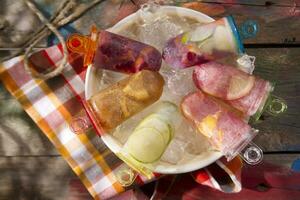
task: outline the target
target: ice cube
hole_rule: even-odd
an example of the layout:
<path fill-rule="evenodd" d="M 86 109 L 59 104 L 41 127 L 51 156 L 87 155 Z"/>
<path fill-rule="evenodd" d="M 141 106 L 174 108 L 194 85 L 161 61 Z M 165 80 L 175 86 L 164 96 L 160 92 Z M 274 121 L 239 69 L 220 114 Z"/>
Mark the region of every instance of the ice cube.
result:
<path fill-rule="evenodd" d="M 136 37 L 135 30 L 131 30 L 138 27 L 136 26 L 139 26 L 134 23 L 131 27 L 133 28 L 131 29 L 126 29 L 119 33 L 116 33 L 124 37 L 131 38 L 129 39 L 136 40 Z"/>
<path fill-rule="evenodd" d="M 135 115 L 131 119 L 126 121 L 117 127 L 116 128 L 113 133 L 113 135 L 120 143 L 125 144 L 129 136 L 130 136 L 134 129 L 134 127 L 132 123 L 133 123 L 137 120 L 134 120 Z"/>
<path fill-rule="evenodd" d="M 186 68 L 188 69 L 183 69 L 170 72 L 163 74 L 163 75 L 167 76 L 167 84 L 168 88 L 174 95 L 183 96 L 195 90 L 196 90 L 192 78 L 193 68 Z"/>
<path fill-rule="evenodd" d="M 246 54 L 244 54 L 239 58 L 237 60 L 238 66 L 239 68 L 247 73 L 252 74 L 253 71 L 255 67 L 255 61 L 256 57 L 255 56 L 251 56 Z"/>
<path fill-rule="evenodd" d="M 96 73 L 96 77 L 95 81 L 96 91 L 99 91 L 106 88 L 114 83 L 119 81 L 125 77 L 128 76 L 121 73 L 108 70 L 98 70 L 98 69 L 94 72 Z"/>
<path fill-rule="evenodd" d="M 154 12 L 141 12 L 141 16 L 142 22 L 139 27 L 139 29 L 137 32 L 138 37 L 139 41 L 141 41 L 151 45 L 155 47 L 159 50 L 163 50 L 162 49 L 167 40 L 178 35 L 185 31 L 189 30 L 189 26 L 185 19 L 178 17 L 173 16 L 171 17 L 158 9 L 158 11 Z"/>
<path fill-rule="evenodd" d="M 153 15 L 154 14 L 158 12 L 160 8 L 160 5 L 151 0 L 149 0 L 148 3 L 142 4 L 141 7 L 141 13 L 140 13 L 143 20 L 150 20 Z"/>
<path fill-rule="evenodd" d="M 178 139 L 173 139 L 166 149 L 162 157 L 161 158 L 162 161 L 167 162 L 171 164 L 176 164 L 182 159 L 184 155 L 184 151 L 185 149 L 186 143 Z"/>
<path fill-rule="evenodd" d="M 178 140 L 179 140 L 185 144 L 185 150 L 187 153 L 197 155 L 206 151 L 209 149 L 209 144 L 206 138 L 201 134 L 193 127 L 188 122 L 184 121 L 183 121 L 177 131 L 176 138 Z"/>
<path fill-rule="evenodd" d="M 197 155 L 202 153 L 206 151 L 210 148 L 207 140 L 203 135 L 194 131 L 191 135 L 191 139 L 192 138 L 189 142 L 186 147 L 186 152 L 189 152 L 187 153 L 192 154 Z"/>

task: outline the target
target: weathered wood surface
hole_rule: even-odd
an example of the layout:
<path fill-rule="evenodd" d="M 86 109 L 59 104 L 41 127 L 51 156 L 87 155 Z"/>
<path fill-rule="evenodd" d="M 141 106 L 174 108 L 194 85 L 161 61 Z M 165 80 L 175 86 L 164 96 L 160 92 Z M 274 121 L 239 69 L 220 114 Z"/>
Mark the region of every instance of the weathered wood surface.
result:
<path fill-rule="evenodd" d="M 268 80 L 274 81 L 276 84 L 275 89 L 273 93 L 277 96 L 281 97 L 286 100 L 288 107 L 287 111 L 283 114 L 277 117 L 271 117 L 267 118 L 261 123 L 254 126 L 261 130 L 255 141 L 266 151 L 300 151 L 300 128 L 299 124 L 300 114 L 300 104 L 299 106 L 300 98 L 300 48 L 266 48 L 264 49 L 247 49 L 248 54 L 256 56 L 256 68 L 254 73 Z"/>
<path fill-rule="evenodd" d="M 10 157 L 0 156 L 0 200 L 13 200 L 24 199 L 28 200 L 37 199 L 46 200 L 44 199 L 55 200 L 86 200 L 90 199 L 87 192 L 82 184 L 80 184 L 79 180 L 69 167 L 62 157 L 58 156 L 19 156 Z M 275 155 L 264 155 L 264 161 L 289 168 L 294 160 L 300 157 L 300 154 L 279 154 Z"/>
<path fill-rule="evenodd" d="M 291 6 L 289 7 L 295 6 L 300 6 L 298 0 L 298 5 L 297 4 L 297 0 L 269 0 L 271 1 L 263 0 L 237 0 L 233 1 L 223 0 L 199 0 L 199 2 L 210 3 L 218 3 L 225 4 L 242 5 L 253 5 L 266 6 L 270 5 L 279 6 Z M 177 0 L 180 2 L 190 2 L 187 0 Z"/>
<path fill-rule="evenodd" d="M 280 166 L 284 167 L 291 168 L 292 165 L 294 161 L 300 158 L 300 154 L 298 153 L 294 153 L 296 154 L 265 154 L 263 160 L 265 162 Z"/>
<path fill-rule="evenodd" d="M 69 195 L 68 193 L 70 181 L 77 179 L 63 158 L 59 156 L 50 157 L 50 156 L 43 157 L 39 156 L 37 157 L 33 156 L 19 157 L 6 157 L 0 156 L 0 200 L 13 200 L 24 199 L 28 200 L 37 199 L 45 199 L 66 200 Z"/>
<path fill-rule="evenodd" d="M 0 84 L 0 156 L 14 156 L 37 155 L 58 155 L 57 151 L 47 138 L 26 113 L 16 99 L 13 98 L 6 90 L 2 84 Z"/>
<path fill-rule="evenodd" d="M 218 18 L 229 15 L 233 15 L 235 18 L 238 26 L 243 22 L 247 20 L 253 20 L 257 22 L 259 26 L 259 31 L 256 37 L 252 39 L 248 39 L 243 42 L 246 44 L 279 44 L 300 45 L 300 39 L 299 35 L 300 29 L 300 9 L 299 4 L 290 4 L 282 5 L 274 3 L 273 5 L 271 1 L 242 1 L 242 3 L 238 3 L 241 1 L 237 1 L 234 3 L 213 3 L 213 1 L 210 3 L 204 3 L 200 2 L 196 3 L 186 3 L 182 6 L 197 10 L 206 14 L 214 18 Z"/>

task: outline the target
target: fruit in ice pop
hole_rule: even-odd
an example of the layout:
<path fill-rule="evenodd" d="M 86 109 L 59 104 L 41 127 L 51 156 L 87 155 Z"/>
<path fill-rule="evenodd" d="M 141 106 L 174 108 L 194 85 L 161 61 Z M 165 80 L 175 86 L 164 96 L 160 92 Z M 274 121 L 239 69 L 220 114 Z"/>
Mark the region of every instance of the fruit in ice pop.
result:
<path fill-rule="evenodd" d="M 164 80 L 162 76 L 157 72 L 147 70 L 143 70 L 135 74 L 133 74 L 101 91 L 90 98 L 88 102 L 96 121 L 105 131 L 109 131 L 114 128 L 133 115 L 139 112 L 159 99 L 161 95 L 163 90 Z"/>
<path fill-rule="evenodd" d="M 134 158 L 140 162 L 145 163 L 150 163 L 156 161 L 160 158 L 173 137 L 173 131 L 174 121 L 173 119 L 179 114 L 177 108 L 173 103 L 167 102 L 163 102 L 157 110 L 153 113 L 149 115 L 144 119 L 140 122 L 128 139 L 125 145 L 125 148 L 130 155 Z"/>
<path fill-rule="evenodd" d="M 242 44 L 233 19 L 230 15 L 213 22 L 195 27 L 193 30 L 186 32 L 175 37 L 170 39 L 166 44 L 163 50 L 163 59 L 172 67 L 178 69 L 186 68 L 192 66 L 201 64 L 212 60 L 221 59 L 227 56 L 231 55 L 236 56 L 242 54 L 244 51 Z"/>
<path fill-rule="evenodd" d="M 246 114 L 246 115 L 251 116 L 252 116 L 258 112 L 262 111 L 270 94 L 273 90 L 273 85 L 269 82 L 262 79 L 258 77 L 255 77 L 255 81 L 254 86 L 248 94 L 238 99 L 229 101 L 228 102 L 230 105 Z"/>
<path fill-rule="evenodd" d="M 234 67 L 229 66 L 222 64 L 214 62 L 210 62 L 195 67 L 193 74 L 193 79 L 196 86 L 197 87 L 207 93 L 213 96 L 228 100 L 232 100 L 240 98 L 248 94 L 253 87 L 255 81 L 255 77 L 244 72 Z"/>
<path fill-rule="evenodd" d="M 193 44 L 184 44 L 184 34 L 181 34 L 174 38 L 172 38 L 168 41 L 167 42 L 163 50 L 163 54 L 162 56 L 166 63 L 170 65 L 172 67 L 178 69 L 180 69 L 193 66 L 199 64 L 204 63 L 209 61 L 210 59 L 209 55 L 206 54 L 202 52 Z"/>
<path fill-rule="evenodd" d="M 213 96 L 218 97 L 224 100 L 228 100 L 226 102 L 235 108 L 239 110 L 248 116 L 254 115 L 259 109 L 263 107 L 270 93 L 274 89 L 271 83 L 260 78 L 246 73 L 234 67 L 214 62 L 209 62 L 196 67 L 193 74 L 193 79 L 196 87 Z"/>
<path fill-rule="evenodd" d="M 119 72 L 128 73 L 135 73 L 142 70 L 146 70 L 159 71 L 161 64 L 161 60 L 162 60 L 160 52 L 152 46 L 127 38 L 117 34 L 102 30 L 98 31 L 96 27 L 92 25 L 90 36 L 85 36 L 78 34 L 72 34 L 68 39 L 67 44 L 69 51 L 79 54 L 83 56 L 83 65 L 86 66 L 93 64 L 94 67 L 99 68 L 111 70 Z"/>
<path fill-rule="evenodd" d="M 135 73 L 142 70 L 146 70 L 159 71 L 161 64 L 161 60 L 162 60 L 160 52 L 152 46 L 115 34 L 110 32 L 101 30 L 98 36 L 98 43 L 94 58 L 94 66 L 98 68 L 106 69 L 126 73 Z"/>
<path fill-rule="evenodd" d="M 252 140 L 255 135 L 250 126 L 245 122 L 227 109 L 221 104 L 213 98 L 200 91 L 198 91 L 185 96 L 181 104 L 181 109 L 183 114 L 185 118 L 192 122 L 198 131 L 202 134 L 207 137 L 212 146 L 216 149 L 220 151 L 227 157 L 234 157 L 238 153 Z"/>

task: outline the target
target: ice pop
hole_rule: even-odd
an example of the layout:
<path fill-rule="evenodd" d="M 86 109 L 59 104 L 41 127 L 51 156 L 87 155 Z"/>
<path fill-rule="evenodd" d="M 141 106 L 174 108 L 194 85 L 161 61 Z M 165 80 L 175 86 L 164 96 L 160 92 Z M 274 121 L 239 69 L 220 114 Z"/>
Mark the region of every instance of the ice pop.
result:
<path fill-rule="evenodd" d="M 105 131 L 109 131 L 114 128 L 133 115 L 137 113 L 153 103 L 159 99 L 161 95 L 163 90 L 164 80 L 162 76 L 157 72 L 147 70 L 143 70 L 139 72 L 134 74 L 120 81 L 101 91 L 93 96 L 88 100 L 88 104 L 97 124 L 101 126 Z"/>
<path fill-rule="evenodd" d="M 162 60 L 160 52 L 152 46 L 115 34 L 104 30 L 97 31 L 96 27 L 92 27 L 90 37 L 77 34 L 74 34 L 70 36 L 67 42 L 68 47 L 70 51 L 85 55 L 84 56 L 84 65 L 86 66 L 92 63 L 94 67 L 99 68 L 125 73 L 135 73 L 142 70 L 147 70 L 158 71 L 161 66 L 161 60 Z"/>
<path fill-rule="evenodd" d="M 225 100 L 229 104 L 242 112 L 247 116 L 254 116 L 255 120 L 257 120 L 267 104 L 270 94 L 273 90 L 273 84 L 256 76 L 250 75 L 234 67 L 227 65 L 222 64 L 215 62 L 210 62 L 195 67 L 193 74 L 193 79 L 195 84 L 198 88 L 211 95 Z M 281 106 L 286 106 L 283 101 Z"/>
<path fill-rule="evenodd" d="M 185 96 L 181 104 L 181 108 L 182 112 L 186 119 L 192 122 L 198 131 L 205 136 L 206 136 L 213 147 L 224 155 L 230 160 L 238 154 L 255 136 L 257 131 L 254 131 L 247 123 L 224 107 L 223 105 L 218 103 L 215 99 L 207 95 L 200 91 L 195 92 Z"/>
<path fill-rule="evenodd" d="M 211 60 L 220 59 L 228 55 L 240 55 L 244 53 L 244 49 L 238 32 L 234 21 L 232 17 L 228 16 L 207 24 L 199 26 L 192 30 L 193 31 L 186 32 L 175 37 L 170 39 L 165 46 L 163 50 L 163 58 L 166 62 L 168 64 L 174 68 L 179 69 L 189 67 L 207 62 Z"/>

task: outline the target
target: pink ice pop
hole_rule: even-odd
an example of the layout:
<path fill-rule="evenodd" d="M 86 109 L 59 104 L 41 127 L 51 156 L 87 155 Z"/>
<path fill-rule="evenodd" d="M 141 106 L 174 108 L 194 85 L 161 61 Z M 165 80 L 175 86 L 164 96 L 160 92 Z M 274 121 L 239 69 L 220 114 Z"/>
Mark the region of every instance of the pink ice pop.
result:
<path fill-rule="evenodd" d="M 163 50 L 163 58 L 167 64 L 176 69 L 181 69 L 189 67 L 207 62 L 212 59 L 209 55 L 202 52 L 201 51 L 195 44 L 185 44 L 182 42 L 184 35 L 185 34 L 181 34 L 174 38 L 171 38 L 166 44 Z"/>
<path fill-rule="evenodd" d="M 199 132 L 206 136 L 213 147 L 218 150 L 222 152 L 227 158 L 231 159 L 236 155 L 252 140 L 256 133 L 249 125 L 236 115 L 230 111 L 228 109 L 213 98 L 207 95 L 200 91 L 198 91 L 185 96 L 181 104 L 181 109 L 183 114 L 185 118 L 192 122 Z"/>
<path fill-rule="evenodd" d="M 236 27 L 234 20 L 231 16 L 227 16 L 215 21 L 206 24 L 202 24 L 198 26 L 193 27 L 190 31 L 183 33 L 175 37 L 170 39 L 166 44 L 163 50 L 163 58 L 167 64 L 176 69 L 180 69 L 185 68 L 204 63 L 209 61 L 221 59 L 228 56 L 232 56 L 235 57 L 243 54 L 244 50 L 243 45 Z"/>
<path fill-rule="evenodd" d="M 274 89 L 271 83 L 260 78 L 246 73 L 234 67 L 214 62 L 209 62 L 196 67 L 193 74 L 193 79 L 195 84 L 198 88 L 211 95 L 222 99 L 227 101 L 230 105 L 237 109 L 241 111 L 248 116 L 252 116 L 259 110 L 263 107 L 270 93 Z"/>

